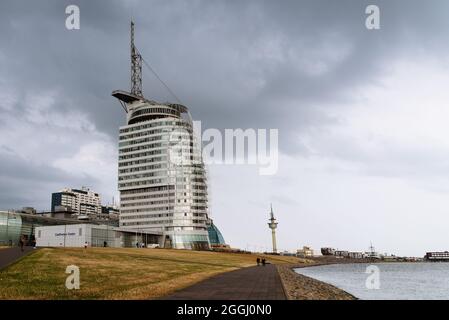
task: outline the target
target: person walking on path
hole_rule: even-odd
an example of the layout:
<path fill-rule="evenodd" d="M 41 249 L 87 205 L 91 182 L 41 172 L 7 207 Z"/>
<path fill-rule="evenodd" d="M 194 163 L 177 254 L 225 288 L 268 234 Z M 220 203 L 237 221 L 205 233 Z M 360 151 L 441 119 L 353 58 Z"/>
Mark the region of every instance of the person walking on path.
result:
<path fill-rule="evenodd" d="M 24 250 L 24 241 L 25 243 L 24 239 L 23 234 L 20 238 L 19 243 L 22 253 Z"/>
<path fill-rule="evenodd" d="M 256 262 L 257 262 L 257 266 L 261 265 L 260 264 L 260 259 L 261 258 L 257 257 Z"/>
<path fill-rule="evenodd" d="M 262 260 L 262 265 L 265 266 L 266 265 L 266 261 L 264 257 Z"/>

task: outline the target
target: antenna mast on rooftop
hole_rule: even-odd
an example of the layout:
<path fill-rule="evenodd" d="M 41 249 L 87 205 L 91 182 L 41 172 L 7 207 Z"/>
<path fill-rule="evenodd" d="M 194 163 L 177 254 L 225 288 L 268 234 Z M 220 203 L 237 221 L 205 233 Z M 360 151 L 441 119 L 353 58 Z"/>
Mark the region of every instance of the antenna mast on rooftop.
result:
<path fill-rule="evenodd" d="M 139 97 L 143 97 L 142 88 L 142 58 L 134 43 L 134 23 L 135 22 L 131 21 L 131 93 Z"/>

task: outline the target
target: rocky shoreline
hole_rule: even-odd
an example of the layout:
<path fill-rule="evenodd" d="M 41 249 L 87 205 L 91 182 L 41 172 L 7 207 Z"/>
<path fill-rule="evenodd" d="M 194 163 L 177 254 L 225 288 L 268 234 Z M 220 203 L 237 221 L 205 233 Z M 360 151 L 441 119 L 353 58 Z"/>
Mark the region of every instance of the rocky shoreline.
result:
<path fill-rule="evenodd" d="M 321 265 L 324 263 L 313 263 L 305 265 L 304 264 L 298 265 L 277 265 L 278 270 L 286 295 L 289 300 L 357 300 L 357 298 L 350 294 L 334 286 L 297 273 L 292 269 L 313 266 Z"/>

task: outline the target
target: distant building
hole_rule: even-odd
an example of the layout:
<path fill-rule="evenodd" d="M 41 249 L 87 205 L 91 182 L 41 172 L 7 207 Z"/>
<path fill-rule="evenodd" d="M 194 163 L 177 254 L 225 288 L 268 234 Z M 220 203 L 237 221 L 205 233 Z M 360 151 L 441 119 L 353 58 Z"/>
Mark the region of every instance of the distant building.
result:
<path fill-rule="evenodd" d="M 365 252 L 365 257 L 372 260 L 381 259 L 381 255 L 377 252 L 375 250 L 374 246 L 371 244 L 369 248 L 369 251 Z"/>
<path fill-rule="evenodd" d="M 344 250 L 336 250 L 334 254 L 336 257 L 349 258 L 349 252 Z"/>
<path fill-rule="evenodd" d="M 366 255 L 362 252 L 349 252 L 348 255 L 349 258 L 354 259 L 363 259 L 365 256 Z"/>
<path fill-rule="evenodd" d="M 65 188 L 59 192 L 52 193 L 51 210 L 52 212 L 63 211 L 73 211 L 76 215 L 88 217 L 88 216 L 93 215 L 101 214 L 102 210 L 100 198 L 99 194 L 90 190 L 84 187 L 81 189 L 77 189 Z"/>
<path fill-rule="evenodd" d="M 449 252 L 447 251 L 443 251 L 445 252 L 427 252 L 424 258 L 425 260 L 430 261 L 449 261 Z"/>
<path fill-rule="evenodd" d="M 335 249 L 327 247 L 323 248 L 321 248 L 321 254 L 324 256 L 333 256 L 335 253 Z"/>
<path fill-rule="evenodd" d="M 389 255 L 385 254 L 386 255 L 382 255 L 381 259 L 384 261 L 398 261 L 399 259 L 399 258 L 393 255 Z"/>
<path fill-rule="evenodd" d="M 313 249 L 307 246 L 303 246 L 303 248 L 297 250 L 297 257 L 305 258 L 309 257 L 313 257 L 314 256 L 314 252 Z"/>
<path fill-rule="evenodd" d="M 36 214 L 37 211 L 36 210 L 34 207 L 23 207 L 21 211 L 20 211 L 21 213 L 32 214 Z"/>
<path fill-rule="evenodd" d="M 113 206 L 107 205 L 109 206 L 102 206 L 101 209 L 101 213 L 104 214 L 114 215 L 114 214 L 118 216 L 120 211 L 118 207 L 117 206 Z"/>
<path fill-rule="evenodd" d="M 52 217 L 58 219 L 65 219 L 78 220 L 78 217 L 84 217 L 78 215 L 69 208 L 67 207 L 57 206 L 54 212 L 46 213 L 42 213 L 42 215 L 44 215 L 48 217 Z"/>
<path fill-rule="evenodd" d="M 0 211 L 0 246 L 4 245 L 17 246 L 21 237 L 25 237 L 25 245 L 33 245 L 35 238 L 35 229 L 41 226 L 64 225 L 78 223 L 77 220 L 71 219 L 65 219 L 50 217 L 43 214 L 31 214 L 20 212 L 14 212 Z"/>

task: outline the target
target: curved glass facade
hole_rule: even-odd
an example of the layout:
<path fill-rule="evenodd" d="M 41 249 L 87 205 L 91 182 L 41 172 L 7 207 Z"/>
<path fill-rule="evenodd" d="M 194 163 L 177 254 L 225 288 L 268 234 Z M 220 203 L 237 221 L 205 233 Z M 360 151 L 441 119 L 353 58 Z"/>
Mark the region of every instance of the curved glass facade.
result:
<path fill-rule="evenodd" d="M 22 219 L 20 215 L 12 213 L 6 212 L 0 212 L 0 245 L 17 245 L 19 241 L 20 237 L 22 233 Z"/>
<path fill-rule="evenodd" d="M 217 227 L 211 221 L 211 223 L 208 227 L 208 233 L 211 246 L 212 245 L 225 245 L 225 241 L 221 233 Z"/>

